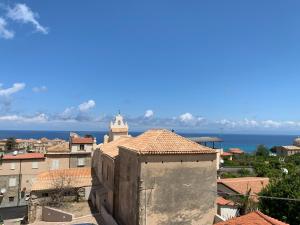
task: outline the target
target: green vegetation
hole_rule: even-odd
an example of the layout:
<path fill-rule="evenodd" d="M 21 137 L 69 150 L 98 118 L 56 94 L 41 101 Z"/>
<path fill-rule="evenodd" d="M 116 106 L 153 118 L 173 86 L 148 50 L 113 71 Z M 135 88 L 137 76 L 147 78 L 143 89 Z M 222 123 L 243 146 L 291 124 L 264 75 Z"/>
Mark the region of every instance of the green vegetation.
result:
<path fill-rule="evenodd" d="M 298 199 L 298 201 L 293 201 L 264 198 L 259 198 L 259 209 L 264 213 L 272 217 L 288 223 L 292 225 L 299 225 L 300 223 L 300 178 L 300 154 L 285 157 L 277 156 L 270 156 L 268 152 L 274 152 L 275 148 L 269 149 L 263 145 L 259 145 L 254 153 L 255 154 L 247 154 L 236 156 L 234 156 L 232 162 L 228 158 L 224 158 L 224 166 L 237 167 L 241 167 L 237 172 L 233 173 L 226 172 L 221 175 L 222 178 L 228 178 L 248 176 L 269 177 L 270 179 L 270 184 L 258 195 L 283 198 Z M 247 200 L 247 197 L 239 199 L 240 210 L 246 212 L 253 209 L 252 203 Z M 250 174 L 249 170 L 243 168 L 243 167 L 252 167 L 254 170 L 254 174 Z"/>
<path fill-rule="evenodd" d="M 11 137 L 7 139 L 6 144 L 6 148 L 7 150 L 11 150 L 15 149 L 16 145 L 17 145 L 16 140 L 14 137 Z"/>
<path fill-rule="evenodd" d="M 260 198 L 259 209 L 264 213 L 270 216 L 293 225 L 300 225 L 300 200 L 299 202 L 300 196 L 300 173 L 293 173 L 290 175 L 285 175 L 282 179 L 274 180 L 264 189 L 262 191 L 259 195 L 266 196 L 270 196 L 274 197 L 294 199 L 298 199 L 298 201 L 272 199 L 264 198 Z"/>

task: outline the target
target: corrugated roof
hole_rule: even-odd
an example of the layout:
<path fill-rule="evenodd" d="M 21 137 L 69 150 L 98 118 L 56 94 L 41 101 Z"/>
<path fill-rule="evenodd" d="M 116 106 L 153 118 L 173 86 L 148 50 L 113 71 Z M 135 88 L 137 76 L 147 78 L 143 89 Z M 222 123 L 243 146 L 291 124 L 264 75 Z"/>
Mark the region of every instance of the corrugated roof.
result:
<path fill-rule="evenodd" d="M 93 144 L 94 142 L 93 138 L 87 138 L 77 137 L 73 137 L 72 139 L 72 143 L 75 144 Z"/>
<path fill-rule="evenodd" d="M 130 140 L 121 146 L 132 151 L 134 151 L 140 154 L 185 154 L 216 153 L 213 149 L 198 144 L 194 142 L 175 133 L 165 129 L 153 129 L 148 131 Z"/>
<path fill-rule="evenodd" d="M 255 211 L 240 217 L 238 217 L 228 220 L 224 222 L 217 223 L 216 225 L 289 225 L 286 223 L 282 222 L 278 220 L 268 216 L 259 211 Z"/>
<path fill-rule="evenodd" d="M 100 150 L 105 154 L 113 158 L 114 158 L 119 154 L 119 150 L 118 146 L 124 144 L 129 141 L 132 137 L 126 136 L 122 136 L 115 140 L 108 143 L 107 143 L 100 145 Z"/>
<path fill-rule="evenodd" d="M 64 188 L 65 187 L 80 187 L 91 186 L 92 184 L 92 173 L 91 168 L 69 168 L 71 169 L 66 169 L 54 170 L 38 174 L 36 180 L 33 184 L 31 189 L 36 191 L 43 190 L 49 190 L 57 188 L 57 185 L 61 185 L 63 183 Z"/>
<path fill-rule="evenodd" d="M 44 154 L 40 153 L 22 153 L 24 154 L 10 155 L 5 155 L 4 154 L 3 159 L 8 160 L 12 160 L 29 159 L 42 159 L 44 158 Z"/>

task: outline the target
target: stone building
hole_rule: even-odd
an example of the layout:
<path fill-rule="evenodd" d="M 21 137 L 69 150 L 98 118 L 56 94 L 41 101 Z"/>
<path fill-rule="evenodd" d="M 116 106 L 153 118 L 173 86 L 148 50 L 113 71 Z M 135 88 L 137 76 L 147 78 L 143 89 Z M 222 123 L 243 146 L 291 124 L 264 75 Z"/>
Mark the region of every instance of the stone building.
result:
<path fill-rule="evenodd" d="M 123 225 L 147 225 L 190 224 L 213 224 L 216 208 L 215 204 L 217 187 L 216 180 L 216 152 L 212 149 L 198 144 L 167 130 L 159 129 L 157 130 L 150 130 L 137 137 L 129 138 L 122 138 L 103 145 L 97 154 L 99 158 L 94 160 L 93 166 L 104 189 L 99 191 L 101 206 L 114 217 L 118 224 Z M 95 204 L 99 198 L 94 198 Z"/>

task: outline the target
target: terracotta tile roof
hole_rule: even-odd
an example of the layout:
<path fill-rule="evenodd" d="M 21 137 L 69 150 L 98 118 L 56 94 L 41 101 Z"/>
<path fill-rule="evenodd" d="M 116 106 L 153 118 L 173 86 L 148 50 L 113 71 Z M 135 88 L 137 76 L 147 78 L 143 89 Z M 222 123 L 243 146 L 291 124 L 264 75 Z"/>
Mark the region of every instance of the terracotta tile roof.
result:
<path fill-rule="evenodd" d="M 128 132 L 128 128 L 111 128 L 111 131 L 114 132 Z"/>
<path fill-rule="evenodd" d="M 223 156 L 232 156 L 232 153 L 226 152 L 224 152 L 220 155 Z"/>
<path fill-rule="evenodd" d="M 132 151 L 134 151 L 140 154 L 188 154 L 211 153 L 217 153 L 213 149 L 200 145 L 188 139 L 176 134 L 175 133 L 165 129 L 152 129 L 154 130 L 149 130 L 142 134 L 130 140 L 121 146 Z"/>
<path fill-rule="evenodd" d="M 216 225 L 288 225 L 288 224 L 275 219 L 266 215 L 259 211 L 255 211 L 240 217 L 236 217 L 232 219 L 228 220 L 224 222 L 217 223 Z"/>
<path fill-rule="evenodd" d="M 44 154 L 40 153 L 22 153 L 24 154 L 10 155 L 5 155 L 4 154 L 3 159 L 8 160 L 12 160 L 17 159 L 15 160 L 26 159 L 42 159 L 44 158 Z"/>
<path fill-rule="evenodd" d="M 100 146 L 100 150 L 105 154 L 113 158 L 114 158 L 119 154 L 119 150 L 118 146 L 122 145 L 129 141 L 132 137 L 126 136 L 124 136 L 105 144 L 103 144 Z"/>
<path fill-rule="evenodd" d="M 38 191 L 39 190 L 49 190 L 57 188 L 57 184 L 63 182 L 64 182 L 64 187 L 80 187 L 91 186 L 92 184 L 92 173 L 91 168 L 69 168 L 71 169 L 66 169 L 54 170 L 38 174 L 35 181 L 32 186 L 32 190 Z"/>
<path fill-rule="evenodd" d="M 66 143 L 60 144 L 55 145 L 47 148 L 47 153 L 57 153 L 66 152 L 70 152 L 69 145 L 69 144 L 67 141 Z"/>
<path fill-rule="evenodd" d="M 245 152 L 241 150 L 242 149 L 236 148 L 230 148 L 228 152 L 235 154 L 242 154 Z"/>
<path fill-rule="evenodd" d="M 226 205 L 234 206 L 234 202 L 230 200 L 225 199 L 222 197 L 217 197 L 216 204 L 225 206 Z"/>
<path fill-rule="evenodd" d="M 237 193 L 242 194 L 246 194 L 249 189 L 251 189 L 251 194 L 258 194 L 264 187 L 268 185 L 269 181 L 269 178 L 261 177 L 242 177 L 240 178 L 229 178 L 221 179 L 217 180 L 218 184 L 220 183 L 226 186 Z"/>
<path fill-rule="evenodd" d="M 77 137 L 73 137 L 72 139 L 72 143 L 75 144 L 93 144 L 94 142 L 93 138 L 87 138 Z"/>

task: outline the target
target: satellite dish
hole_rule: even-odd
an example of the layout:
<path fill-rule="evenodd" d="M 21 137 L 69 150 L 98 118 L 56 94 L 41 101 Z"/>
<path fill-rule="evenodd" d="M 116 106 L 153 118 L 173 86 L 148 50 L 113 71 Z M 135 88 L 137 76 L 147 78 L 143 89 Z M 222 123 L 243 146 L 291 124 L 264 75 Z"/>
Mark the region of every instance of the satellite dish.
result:
<path fill-rule="evenodd" d="M 7 191 L 6 188 L 1 188 L 0 193 L 1 191 L 1 194 L 7 193 L 5 192 Z"/>
<path fill-rule="evenodd" d="M 15 157 L 18 153 L 18 151 L 14 151 L 13 154 Z"/>

